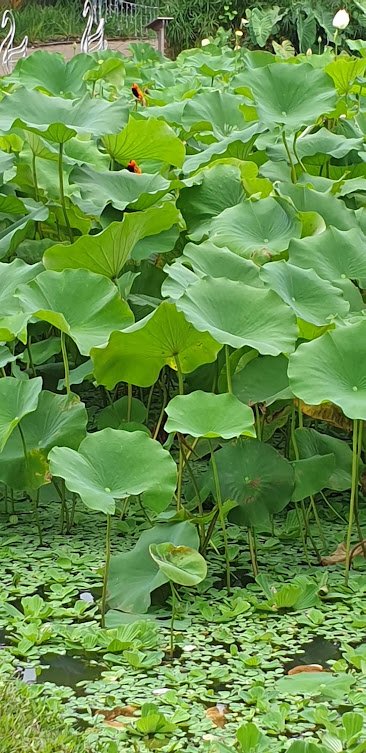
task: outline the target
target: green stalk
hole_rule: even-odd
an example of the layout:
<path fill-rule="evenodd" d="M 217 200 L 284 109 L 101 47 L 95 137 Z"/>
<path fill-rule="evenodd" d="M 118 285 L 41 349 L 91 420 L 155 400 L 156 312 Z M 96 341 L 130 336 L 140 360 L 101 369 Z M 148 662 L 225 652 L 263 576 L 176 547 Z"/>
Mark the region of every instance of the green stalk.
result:
<path fill-rule="evenodd" d="M 353 525 L 358 485 L 358 419 L 353 419 L 353 435 L 352 458 L 352 463 L 351 490 L 348 527 L 346 541 L 346 554 L 345 577 L 345 584 L 348 585 L 351 560 L 350 561 L 351 543 L 352 531 Z"/>
<path fill-rule="evenodd" d="M 31 349 L 31 336 L 27 336 L 27 342 L 26 347 L 28 355 L 29 361 L 29 366 L 31 370 L 34 377 L 38 376 L 37 375 L 32 356 Z"/>
<path fill-rule="evenodd" d="M 111 516 L 109 513 L 107 516 L 106 539 L 105 563 L 104 570 L 103 583 L 103 587 L 101 605 L 101 625 L 103 629 L 105 626 L 105 617 L 107 598 L 107 590 L 108 578 L 110 562 L 110 553 L 111 531 Z"/>
<path fill-rule="evenodd" d="M 253 573 L 254 577 L 257 577 L 258 573 L 258 568 L 256 550 L 256 545 L 255 532 L 253 528 L 249 526 L 248 531 L 248 539 L 250 555 Z"/>
<path fill-rule="evenodd" d="M 61 331 L 61 348 L 64 367 L 65 383 L 66 390 L 67 394 L 70 394 L 70 383 L 69 366 L 67 353 L 66 344 L 65 333 Z"/>
<path fill-rule="evenodd" d="M 326 543 L 320 519 L 318 513 L 316 504 L 313 496 L 311 494 L 310 497 L 310 503 L 318 529 L 319 533 L 322 543 L 323 548 L 326 549 Z"/>
<path fill-rule="evenodd" d="M 66 228 L 67 228 L 70 241 L 72 244 L 74 240 L 72 229 L 69 220 L 66 207 L 64 188 L 63 171 L 63 143 L 59 143 L 59 148 L 58 171 L 59 176 L 59 180 L 60 200 L 64 216 Z"/>
<path fill-rule="evenodd" d="M 230 364 L 230 357 L 229 346 L 225 344 L 225 356 L 226 368 L 227 384 L 227 388 L 229 393 L 233 394 L 232 381 L 231 369 Z"/>
<path fill-rule="evenodd" d="M 43 544 L 42 528 L 41 527 L 39 515 L 39 493 L 40 495 L 39 489 L 38 489 L 34 499 L 34 511 L 36 523 L 38 531 L 39 539 L 39 545 L 42 546 Z"/>
<path fill-rule="evenodd" d="M 291 177 L 292 183 L 296 183 L 297 181 L 296 171 L 288 144 L 286 138 L 285 131 L 283 128 L 282 133 L 282 139 L 286 152 L 291 169 Z"/>
<path fill-rule="evenodd" d="M 25 462 L 26 466 L 28 461 L 27 454 L 27 448 L 24 434 L 21 426 L 19 422 L 18 425 L 18 429 L 20 434 L 23 450 Z"/>
<path fill-rule="evenodd" d="M 181 441 L 179 433 L 177 434 L 179 446 L 178 476 L 177 483 L 177 490 L 176 507 L 178 513 L 181 509 L 181 505 L 183 480 L 183 476 L 184 458 Z"/>
<path fill-rule="evenodd" d="M 228 595 L 231 593 L 231 583 L 230 562 L 228 544 L 227 532 L 222 502 L 221 489 L 219 479 L 217 466 L 212 443 L 209 438 L 209 443 L 213 473 L 217 506 L 218 506 L 219 518 L 223 534 L 225 555 L 226 571 L 226 582 Z"/>
<path fill-rule="evenodd" d="M 37 176 L 36 161 L 36 155 L 33 151 L 32 156 L 32 172 L 34 187 L 35 199 L 38 203 L 39 199 L 39 192 Z"/>
<path fill-rule="evenodd" d="M 183 374 L 181 369 L 180 360 L 178 355 L 175 355 L 174 358 L 176 366 L 178 379 L 178 386 L 179 394 L 182 395 L 184 394 L 184 389 Z"/>
<path fill-rule="evenodd" d="M 255 422 L 257 437 L 257 439 L 261 441 L 262 439 L 262 425 L 259 410 L 257 402 L 254 407 L 255 415 Z"/>

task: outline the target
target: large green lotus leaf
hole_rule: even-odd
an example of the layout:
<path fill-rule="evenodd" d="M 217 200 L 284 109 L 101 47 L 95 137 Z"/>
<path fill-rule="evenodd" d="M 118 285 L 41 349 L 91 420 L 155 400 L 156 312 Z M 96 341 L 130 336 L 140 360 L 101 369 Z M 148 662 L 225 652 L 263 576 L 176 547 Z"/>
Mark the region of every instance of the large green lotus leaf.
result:
<path fill-rule="evenodd" d="M 187 546 L 198 549 L 199 541 L 196 527 L 188 521 L 183 522 L 159 524 L 143 532 L 132 550 L 111 557 L 108 584 L 108 603 L 110 607 L 132 613 L 145 613 L 151 604 L 151 592 L 168 581 L 168 577 L 161 571 L 156 563 L 152 560 L 149 549 L 150 545 L 164 543 L 167 539 L 178 546 Z"/>
<path fill-rule="evenodd" d="M 21 87 L 0 102 L 0 118 L 1 128 L 3 132 L 9 131 L 12 127 L 22 127 L 44 136 L 48 140 L 61 143 L 77 133 L 92 135 L 97 138 L 103 135 L 108 131 L 118 130 L 126 119 L 127 106 L 121 101 L 110 103 L 102 99 L 90 98 L 88 94 L 77 100 L 70 100 L 57 97 L 51 97 L 34 90 Z"/>
<path fill-rule="evenodd" d="M 164 429 L 169 433 L 176 432 L 187 434 L 194 437 L 201 437 L 212 438 L 221 437 L 225 439 L 230 439 L 242 435 L 256 437 L 253 411 L 248 406 L 243 404 L 233 395 L 228 393 L 216 395 L 199 390 L 186 395 L 178 395 L 171 400 L 165 409 L 168 416 Z"/>
<path fill-rule="evenodd" d="M 93 66 L 93 58 L 84 54 L 76 55 L 67 62 L 63 55 L 40 50 L 36 50 L 33 54 L 26 58 L 20 59 L 11 74 L 7 77 L 7 81 L 18 83 L 29 90 L 38 89 L 50 95 L 71 98 L 83 95 L 88 91 L 83 79 L 84 73 Z"/>
<path fill-rule="evenodd" d="M 297 130 L 306 125 L 315 123 L 318 117 L 334 110 L 337 99 L 335 88 L 331 78 L 321 70 L 316 70 L 310 64 L 291 65 L 284 63 L 253 69 L 250 74 L 250 86 L 252 90 L 259 118 L 264 123 L 271 128 L 281 125 L 291 131 Z"/>
<path fill-rule="evenodd" d="M 344 134 L 337 134 L 332 132 L 325 128 L 321 128 L 315 133 L 310 133 L 298 140 L 296 146 L 298 155 L 302 158 L 319 154 L 323 157 L 322 161 L 328 158 L 329 154 L 337 159 L 341 159 L 354 150 L 359 151 L 363 145 L 363 141 L 362 137 L 356 138 L 346 138 Z"/>
<path fill-rule="evenodd" d="M 166 509 L 172 500 L 176 484 L 176 465 L 168 451 L 163 449 L 161 445 L 143 432 L 128 432 L 106 428 L 101 431 L 87 435 L 80 445 L 78 451 L 65 447 L 55 447 L 49 454 L 51 473 L 64 479 L 67 487 L 70 491 L 78 493 L 88 508 L 110 514 L 115 513 L 115 499 L 125 499 L 130 496 L 142 495 L 143 504 L 151 510 L 158 513 Z"/>
<path fill-rule="evenodd" d="M 241 202 L 244 196 L 240 173 L 237 167 L 231 165 L 213 164 L 202 170 L 196 177 L 198 184 L 189 186 L 181 190 L 177 205 L 181 211 L 187 226 L 188 233 L 192 239 L 199 241 L 203 236 L 211 219 L 221 213 L 226 208 L 235 206 Z M 220 185 L 220 191 L 217 190 Z"/>
<path fill-rule="evenodd" d="M 104 385 L 109 389 L 113 388 L 117 382 L 123 381 L 147 388 L 156 381 L 163 366 L 168 365 L 172 368 L 176 369 L 175 356 L 179 357 L 180 367 L 184 373 L 189 373 L 205 363 L 214 362 L 221 347 L 207 331 L 197 331 L 170 302 L 162 302 L 154 312 L 122 332 L 113 332 L 106 348 L 93 348 L 91 355 L 94 366 L 94 372 L 97 382 Z"/>
<path fill-rule="evenodd" d="M 348 95 L 353 88 L 353 85 L 356 84 L 355 91 L 359 91 L 359 83 L 355 83 L 358 77 L 364 77 L 366 69 L 366 59 L 346 56 L 342 57 L 338 56 L 331 63 L 326 66 L 325 70 L 328 75 L 332 78 L 339 95 Z"/>
<path fill-rule="evenodd" d="M 329 487 L 330 478 L 336 467 L 336 460 L 333 452 L 325 455 L 317 455 L 293 461 L 292 465 L 295 473 L 295 486 L 292 495 L 292 500 L 297 502 L 317 493 L 323 489 Z"/>
<path fill-rule="evenodd" d="M 278 185 L 278 191 L 284 196 L 290 198 L 298 212 L 314 212 L 320 215 L 328 226 L 331 225 L 342 230 L 348 230 L 352 228 L 359 228 L 359 224 L 355 212 L 347 208 L 345 204 L 332 194 L 313 189 L 308 183 L 312 183 L 310 175 L 306 185 L 281 182 Z"/>
<path fill-rule="evenodd" d="M 341 230 L 335 227 L 329 227 L 324 232 L 309 238 L 299 240 L 295 239 L 291 241 L 289 248 L 289 260 L 292 264 L 306 269 L 311 268 L 321 277 L 332 282 L 343 280 L 361 280 L 366 278 L 366 254 L 364 246 L 364 237 L 359 229 Z"/>
<path fill-rule="evenodd" d="M 111 205 L 117 209 L 123 211 L 129 206 L 137 210 L 142 210 L 158 202 L 170 189 L 170 182 L 157 173 L 134 174 L 126 170 L 99 172 L 87 167 L 75 167 L 70 174 L 70 182 L 76 184 L 80 191 L 81 199 L 74 195 L 72 200 L 87 214 L 100 216 L 107 205 Z"/>
<path fill-rule="evenodd" d="M 19 259 L 14 259 L 10 264 L 0 263 L 0 341 L 10 341 L 17 337 L 25 344 L 27 337 L 26 325 L 29 317 L 23 310 L 19 300 L 14 294 L 18 286 L 35 278 L 43 269 L 42 264 L 36 264 L 30 265 Z"/>
<path fill-rule="evenodd" d="M 243 129 L 246 124 L 244 116 L 239 108 L 242 103 L 240 97 L 234 95 L 226 92 L 214 91 L 207 91 L 189 100 L 185 106 L 182 119 L 182 125 L 185 130 L 191 133 L 207 131 L 212 131 L 214 135 L 217 139 L 228 136 L 235 129 Z"/>
<path fill-rule="evenodd" d="M 294 472 L 291 464 L 272 447 L 255 439 L 247 439 L 235 445 L 228 445 L 219 450 L 215 454 L 223 500 L 234 500 L 238 505 L 229 513 L 229 519 L 236 524 L 246 526 L 254 526 L 267 523 L 272 515 L 282 510 L 290 501 L 294 485 Z"/>
<path fill-rule="evenodd" d="M 288 364 L 288 360 L 283 354 L 275 357 L 271 356 L 260 356 L 246 364 L 244 368 L 240 369 L 240 362 L 237 370 L 233 375 L 232 380 L 234 393 L 243 403 L 250 404 L 264 403 L 269 405 L 278 400 L 287 400 L 293 397 L 292 393 L 289 387 L 289 382 L 287 372 Z"/>
<path fill-rule="evenodd" d="M 168 229 L 178 221 L 179 214 L 175 206 L 169 202 L 161 207 L 152 207 L 144 212 L 138 212 L 124 215 L 122 222 L 113 222 L 103 231 L 97 235 L 81 236 L 75 243 L 68 246 L 58 244 L 46 250 L 43 260 L 45 268 L 59 271 L 68 268 L 83 268 L 102 275 L 115 279 L 119 276 L 125 264 L 131 256 L 133 249 L 142 238 L 158 234 L 162 231 Z"/>
<path fill-rule="evenodd" d="M 206 241 L 198 245 L 189 243 L 184 247 L 182 261 L 188 261 L 196 273 L 221 278 L 227 277 L 229 279 L 243 282 L 254 287 L 263 287 L 264 285 L 260 278 L 260 268 L 251 260 L 246 259 L 231 251 L 225 247 L 218 247 L 210 241 Z"/>
<path fill-rule="evenodd" d="M 198 584 L 206 577 L 207 571 L 207 565 L 205 560 L 197 550 L 186 546 L 181 545 L 177 546 L 170 542 L 165 542 L 158 544 L 151 544 L 149 548 L 150 554 L 152 558 L 169 581 L 186 586 L 193 586 Z"/>
<path fill-rule="evenodd" d="M 187 155 L 183 167 L 183 171 L 185 175 L 191 174 L 201 167 L 208 164 L 218 156 L 222 156 L 226 154 L 230 156 L 238 157 L 245 160 L 250 154 L 257 135 L 266 128 L 257 122 L 248 125 L 243 129 L 239 131 L 235 130 L 229 135 L 210 145 L 205 149 L 201 149 L 194 154 Z"/>
<path fill-rule="evenodd" d="M 11 434 L 25 416 L 35 410 L 37 406 L 39 397 L 42 387 L 42 380 L 40 376 L 29 380 L 17 379 L 10 377 L 3 377 L 0 381 L 0 452 L 3 450 Z"/>
<path fill-rule="evenodd" d="M 212 220 L 210 227 L 210 240 L 218 246 L 224 246 L 240 255 L 249 257 L 252 253 L 259 250 L 269 255 L 278 254 L 288 248 L 290 240 L 301 236 L 301 224 L 291 207 L 286 208 L 273 198 L 269 197 L 260 201 L 247 200 L 234 207 L 226 209 L 218 216 Z"/>
<path fill-rule="evenodd" d="M 203 275 L 195 273 L 178 260 L 172 264 L 164 266 L 164 271 L 167 276 L 161 287 L 161 293 L 163 297 L 169 297 L 174 301 L 183 295 L 187 287 L 202 278 Z"/>
<path fill-rule="evenodd" d="M 295 434 L 300 458 L 310 458 L 315 455 L 319 455 L 323 456 L 332 453 L 335 457 L 335 466 L 327 483 L 327 488 L 338 491 L 345 491 L 351 487 L 352 460 L 352 451 L 347 442 L 332 436 L 326 434 L 322 434 L 314 429 L 304 428 L 297 428 Z"/>
<path fill-rule="evenodd" d="M 345 317 L 349 311 L 349 304 L 343 297 L 341 290 L 322 278 L 312 269 L 303 269 L 284 261 L 268 263 L 261 269 L 261 277 L 293 310 L 297 317 L 313 324 L 320 326 L 329 322 L 338 316 Z"/>
<path fill-rule="evenodd" d="M 131 409 L 130 416 L 128 416 L 129 406 L 129 400 L 127 396 L 123 396 L 112 404 L 107 406 L 98 413 L 96 419 L 97 428 L 101 429 L 109 427 L 116 429 L 121 429 L 123 424 L 130 422 L 142 423 L 145 421 L 147 412 L 146 408 L 142 402 L 136 398 L 132 398 L 131 403 Z"/>
<path fill-rule="evenodd" d="M 290 308 L 271 290 L 255 288 L 240 282 L 219 278 L 205 278 L 189 286 L 184 294 L 176 302 L 177 307 L 200 332 L 208 332 L 219 342 L 239 348 L 245 345 L 255 348 L 262 354 L 276 355 L 294 350 L 297 334 L 296 319 Z"/>
<path fill-rule="evenodd" d="M 288 373 L 291 388 L 294 394 L 308 404 L 313 405 L 318 405 L 324 402 L 331 402 L 340 407 L 345 415 L 352 419 L 366 419 L 366 319 L 355 323 L 337 328 L 308 343 L 300 345 L 294 354 L 290 356 Z"/>
<path fill-rule="evenodd" d="M 0 479 L 12 488 L 19 489 L 36 489 L 51 480 L 47 458 L 48 454 L 52 447 L 58 445 L 70 447 L 76 449 L 85 436 L 88 417 L 86 408 L 76 395 L 57 395 L 45 390 L 40 393 L 37 408 L 23 419 L 21 424 L 27 450 L 27 460 L 25 460 L 22 441 L 17 431 L 13 433 L 0 456 Z"/>
<path fill-rule="evenodd" d="M 28 235 L 33 233 L 34 221 L 44 221 L 48 219 L 49 213 L 48 207 L 31 199 L 25 199 L 21 200 L 14 196 L 0 196 L 0 215 L 3 220 L 11 220 L 11 224 L 6 224 L 4 228 L 0 231 L 0 258 L 15 255 L 16 250 L 19 245 Z"/>
<path fill-rule="evenodd" d="M 18 287 L 16 294 L 24 310 L 28 315 L 47 322 L 72 338 L 77 345 L 81 354 L 88 355 L 92 347 L 106 343 L 111 332 L 128 326 L 133 320 L 133 315 L 126 302 L 121 299 L 114 284 L 103 276 L 92 273 L 85 269 L 66 269 L 61 272 L 47 271 L 43 272 L 34 280 Z"/>
<path fill-rule="evenodd" d="M 176 135 L 171 127 L 163 121 L 153 118 L 147 120 L 131 117 L 122 131 L 115 135 L 108 135 L 103 138 L 103 144 L 110 157 L 121 165 L 126 166 L 131 159 L 139 163 L 148 160 L 158 160 L 178 167 L 182 166 L 185 155 L 185 148 L 183 143 Z"/>

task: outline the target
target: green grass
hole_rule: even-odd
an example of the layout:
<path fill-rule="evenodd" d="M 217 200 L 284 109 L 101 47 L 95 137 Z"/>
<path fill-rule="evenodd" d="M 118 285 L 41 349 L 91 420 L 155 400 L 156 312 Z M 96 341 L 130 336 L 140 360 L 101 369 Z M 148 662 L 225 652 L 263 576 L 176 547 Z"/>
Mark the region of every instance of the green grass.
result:
<path fill-rule="evenodd" d="M 30 690 L 19 682 L 13 682 L 0 687 L 0 739 L 1 753 L 87 753 L 90 749 L 84 746 L 83 737 L 71 730 L 63 721 L 61 717 L 59 704 L 45 699 L 33 698 Z"/>

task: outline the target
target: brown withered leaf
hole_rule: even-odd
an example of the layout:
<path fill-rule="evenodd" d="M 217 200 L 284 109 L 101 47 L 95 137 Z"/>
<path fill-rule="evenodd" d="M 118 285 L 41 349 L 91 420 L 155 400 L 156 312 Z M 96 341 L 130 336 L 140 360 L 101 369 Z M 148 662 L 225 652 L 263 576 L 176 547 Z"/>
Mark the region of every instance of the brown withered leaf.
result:
<path fill-rule="evenodd" d="M 120 728 L 128 723 L 128 720 L 135 716 L 136 711 L 138 710 L 138 706 L 128 705 L 123 707 L 115 707 L 111 709 L 96 709 L 94 712 L 95 715 L 100 715 L 104 717 L 105 723 L 108 726 Z M 126 722 L 117 721 L 117 717 L 126 717 Z"/>
<path fill-rule="evenodd" d="M 321 558 L 321 565 L 331 565 L 346 562 L 346 547 L 344 542 L 341 542 L 333 553 L 327 556 Z M 365 556 L 366 548 L 366 540 L 363 541 L 354 546 L 350 553 L 350 561 L 356 556 Z"/>
<path fill-rule="evenodd" d="M 287 672 L 288 675 L 294 675 L 304 673 L 322 672 L 326 670 L 320 665 L 318 664 L 311 664 L 309 665 L 301 665 L 294 667 Z"/>
<path fill-rule="evenodd" d="M 329 402 L 323 403 L 315 406 L 309 405 L 300 400 L 294 400 L 295 404 L 299 407 L 302 413 L 317 420 L 321 420 L 349 432 L 352 430 L 352 421 L 345 416 L 339 407 Z"/>
<path fill-rule="evenodd" d="M 226 715 L 229 708 L 224 704 L 218 704 L 213 707 L 209 707 L 206 711 L 206 715 L 216 727 L 224 728 L 227 720 Z"/>

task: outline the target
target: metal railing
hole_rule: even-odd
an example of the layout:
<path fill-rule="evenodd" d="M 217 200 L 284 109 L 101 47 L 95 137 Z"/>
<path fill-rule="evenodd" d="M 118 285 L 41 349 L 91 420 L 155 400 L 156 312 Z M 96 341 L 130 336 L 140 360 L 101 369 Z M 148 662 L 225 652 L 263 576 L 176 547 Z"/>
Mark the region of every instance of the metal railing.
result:
<path fill-rule="evenodd" d="M 146 26 L 159 16 L 160 9 L 158 4 L 152 5 L 130 2 L 126 0 L 94 0 L 95 12 L 95 20 L 98 21 L 103 17 L 107 21 L 110 16 L 116 16 L 120 19 L 121 29 L 128 36 L 137 38 L 146 36 Z"/>

